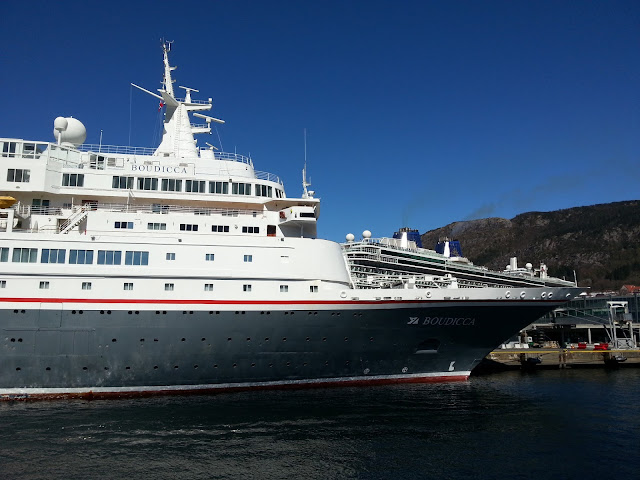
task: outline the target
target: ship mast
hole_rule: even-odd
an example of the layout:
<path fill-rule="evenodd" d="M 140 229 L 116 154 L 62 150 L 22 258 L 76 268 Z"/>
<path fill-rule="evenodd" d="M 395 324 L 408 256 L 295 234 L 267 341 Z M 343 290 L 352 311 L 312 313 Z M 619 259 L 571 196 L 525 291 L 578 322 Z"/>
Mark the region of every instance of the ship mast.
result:
<path fill-rule="evenodd" d="M 162 45 L 164 70 L 162 89 L 158 89 L 159 95 L 132 83 L 137 88 L 161 100 L 161 106 L 166 107 L 163 128 L 162 141 L 154 153 L 154 156 L 182 158 L 195 158 L 199 156 L 194 134 L 201 133 L 211 133 L 211 122 L 226 123 L 222 120 L 195 112 L 194 115 L 205 120 L 207 125 L 192 125 L 188 113 L 208 110 L 212 109 L 212 97 L 205 101 L 194 101 L 191 97 L 191 92 L 199 92 L 195 89 L 190 87 L 181 87 L 186 90 L 185 100 L 175 98 L 173 85 L 172 72 L 178 67 L 171 67 L 169 60 L 169 54 L 172 42 L 164 41 Z"/>

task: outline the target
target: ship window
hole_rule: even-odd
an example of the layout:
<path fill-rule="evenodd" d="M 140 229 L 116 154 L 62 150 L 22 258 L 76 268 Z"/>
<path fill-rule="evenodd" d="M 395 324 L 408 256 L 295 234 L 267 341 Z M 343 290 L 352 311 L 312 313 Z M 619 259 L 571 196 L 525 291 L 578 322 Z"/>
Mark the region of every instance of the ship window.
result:
<path fill-rule="evenodd" d="M 318 291 L 318 286 L 313 285 L 311 286 L 310 287 L 310 292 L 313 293 L 317 293 Z"/>
<path fill-rule="evenodd" d="M 97 258 L 97 264 L 106 265 L 121 265 L 121 251 L 111 251 L 99 250 Z"/>
<path fill-rule="evenodd" d="M 274 225 L 268 225 L 267 228 L 267 236 L 276 236 L 276 226 Z"/>
<path fill-rule="evenodd" d="M 242 229 L 242 233 L 259 233 L 259 227 L 247 226 L 243 226 Z"/>
<path fill-rule="evenodd" d="M 244 262 L 250 263 L 251 261 L 252 263 L 252 255 L 244 255 Z"/>
<path fill-rule="evenodd" d="M 124 283 L 123 287 L 125 291 L 129 291 L 133 290 L 133 283 Z"/>
<path fill-rule="evenodd" d="M 205 260 L 208 261 L 214 261 L 215 255 L 212 253 L 208 253 L 206 254 L 205 255 Z"/>
<path fill-rule="evenodd" d="M 249 292 L 251 291 L 251 287 L 253 287 L 249 284 L 244 284 L 243 287 L 243 291 L 245 292 Z"/>
<path fill-rule="evenodd" d="M 9 248 L 5 247 L 4 247 L 0 249 L 0 262 L 8 262 L 9 250 Z"/>
<path fill-rule="evenodd" d="M 112 188 L 127 189 L 133 189 L 133 185 L 134 177 L 120 176 L 113 176 L 112 183 Z"/>
<path fill-rule="evenodd" d="M 166 253 L 166 260 L 175 260 L 176 256 L 175 253 L 169 252 L 170 253 Z"/>
<path fill-rule="evenodd" d="M 213 284 L 209 283 L 208 284 L 204 284 L 204 291 L 213 291 Z"/>
<path fill-rule="evenodd" d="M 222 216 L 233 217 L 238 217 L 239 213 L 237 210 L 226 210 L 221 213 Z"/>
<path fill-rule="evenodd" d="M 69 264 L 93 264 L 93 250 L 75 250 L 71 249 L 69 257 Z"/>
<path fill-rule="evenodd" d="M 166 223 L 148 223 L 148 224 L 147 228 L 150 230 L 166 230 Z"/>
<path fill-rule="evenodd" d="M 275 197 L 278 198 L 284 198 L 284 192 L 281 190 L 277 188 L 275 190 Z"/>
<path fill-rule="evenodd" d="M 156 178 L 144 177 L 138 177 L 138 189 L 141 190 L 158 190 L 158 179 Z"/>
<path fill-rule="evenodd" d="M 26 169 L 7 169 L 7 182 L 21 182 L 26 183 L 30 181 L 30 170 Z"/>
<path fill-rule="evenodd" d="M 280 285 L 280 292 L 283 293 L 287 293 L 289 288 L 288 285 Z"/>
<path fill-rule="evenodd" d="M 41 263 L 65 263 L 66 251 L 65 249 L 42 249 L 41 254 Z"/>
<path fill-rule="evenodd" d="M 212 232 L 220 232 L 218 233 L 227 232 L 228 234 L 229 230 L 229 226 L 227 225 L 212 225 Z"/>
<path fill-rule="evenodd" d="M 191 180 L 185 180 L 185 192 L 200 193 L 205 193 L 205 181 Z"/>
<path fill-rule="evenodd" d="M 2 155 L 2 156 L 7 157 L 15 157 L 16 147 L 16 142 L 3 142 Z"/>
<path fill-rule="evenodd" d="M 198 231 L 198 225 L 196 224 L 180 224 L 180 230 L 183 231 Z"/>
<path fill-rule="evenodd" d="M 222 194 L 228 194 L 228 183 L 226 182 L 211 182 L 213 181 L 209 182 L 209 193 Z"/>
<path fill-rule="evenodd" d="M 114 228 L 119 229 L 133 229 L 133 222 L 130 222 L 116 221 L 114 225 Z"/>
<path fill-rule="evenodd" d="M 92 283 L 90 282 L 82 282 L 82 290 L 91 290 L 92 288 Z"/>
<path fill-rule="evenodd" d="M 232 192 L 233 194 L 244 195 L 251 195 L 251 184 L 247 183 L 241 183 L 233 182 L 232 185 Z"/>
<path fill-rule="evenodd" d="M 174 284 L 172 283 L 165 283 L 164 288 L 165 291 L 173 291 L 174 289 Z"/>
<path fill-rule="evenodd" d="M 13 254 L 12 261 L 22 263 L 35 263 L 37 255 L 37 249 L 25 248 L 13 248 Z"/>
<path fill-rule="evenodd" d="M 315 214 L 312 212 L 300 212 L 299 215 L 302 218 L 315 218 Z"/>
<path fill-rule="evenodd" d="M 126 251 L 125 256 L 125 265 L 148 265 L 148 261 L 149 251 Z"/>
<path fill-rule="evenodd" d="M 182 191 L 182 180 L 178 179 L 162 179 L 161 187 L 162 191 L 175 191 L 179 192 Z"/>
<path fill-rule="evenodd" d="M 83 187 L 84 181 L 84 174 L 69 174 L 65 173 L 63 176 L 62 186 Z"/>
<path fill-rule="evenodd" d="M 49 289 L 49 285 L 50 285 L 49 281 L 40 281 L 39 286 L 40 289 Z"/>
<path fill-rule="evenodd" d="M 6 280 L 0 280 L 0 288 L 6 288 Z"/>

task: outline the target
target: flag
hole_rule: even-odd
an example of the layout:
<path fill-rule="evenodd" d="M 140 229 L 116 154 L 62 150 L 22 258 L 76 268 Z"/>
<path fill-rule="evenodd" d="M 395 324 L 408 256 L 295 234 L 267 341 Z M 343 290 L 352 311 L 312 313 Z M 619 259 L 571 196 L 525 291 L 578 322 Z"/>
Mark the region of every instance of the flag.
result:
<path fill-rule="evenodd" d="M 159 111 L 163 108 L 164 104 L 162 101 L 160 101 L 158 111 Z"/>

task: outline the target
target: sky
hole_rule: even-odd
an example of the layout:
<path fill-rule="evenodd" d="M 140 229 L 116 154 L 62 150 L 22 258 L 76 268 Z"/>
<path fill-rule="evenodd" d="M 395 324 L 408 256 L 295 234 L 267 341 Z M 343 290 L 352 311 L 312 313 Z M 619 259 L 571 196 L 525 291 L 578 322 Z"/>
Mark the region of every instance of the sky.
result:
<path fill-rule="evenodd" d="M 424 232 L 458 221 L 491 217 L 511 218 L 527 211 L 545 211 L 640 198 L 640 1 L 580 1 L 276 0 L 144 1 L 3 1 L 0 22 L 0 87 L 4 93 L 0 136 L 53 142 L 53 118 L 71 115 L 86 124 L 88 142 L 114 145 L 157 146 L 162 125 L 156 99 L 130 87 L 131 82 L 155 92 L 162 79 L 161 38 L 174 41 L 171 56 L 176 84 L 200 89 L 194 99 L 213 98 L 212 116 L 226 120 L 211 136 L 197 135 L 200 147 L 208 143 L 252 157 L 256 169 L 280 175 L 289 197 L 299 197 L 306 149 L 308 175 L 321 202 L 318 236 L 338 241 L 367 229 L 376 237 L 389 236 L 403 225 Z"/>

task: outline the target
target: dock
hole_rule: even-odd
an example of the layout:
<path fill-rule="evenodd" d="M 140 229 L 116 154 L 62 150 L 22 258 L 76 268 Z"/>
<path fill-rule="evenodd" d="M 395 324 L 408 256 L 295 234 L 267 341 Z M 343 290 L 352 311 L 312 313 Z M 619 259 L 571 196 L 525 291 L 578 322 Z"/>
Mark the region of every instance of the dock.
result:
<path fill-rule="evenodd" d="M 502 349 L 496 350 L 487 355 L 474 371 L 476 373 L 490 373 L 494 371 L 517 369 L 546 369 L 603 367 L 601 368 L 640 367 L 640 349 L 623 349 L 593 350 L 558 348 L 531 348 L 525 349 L 515 348 L 513 349 Z"/>

